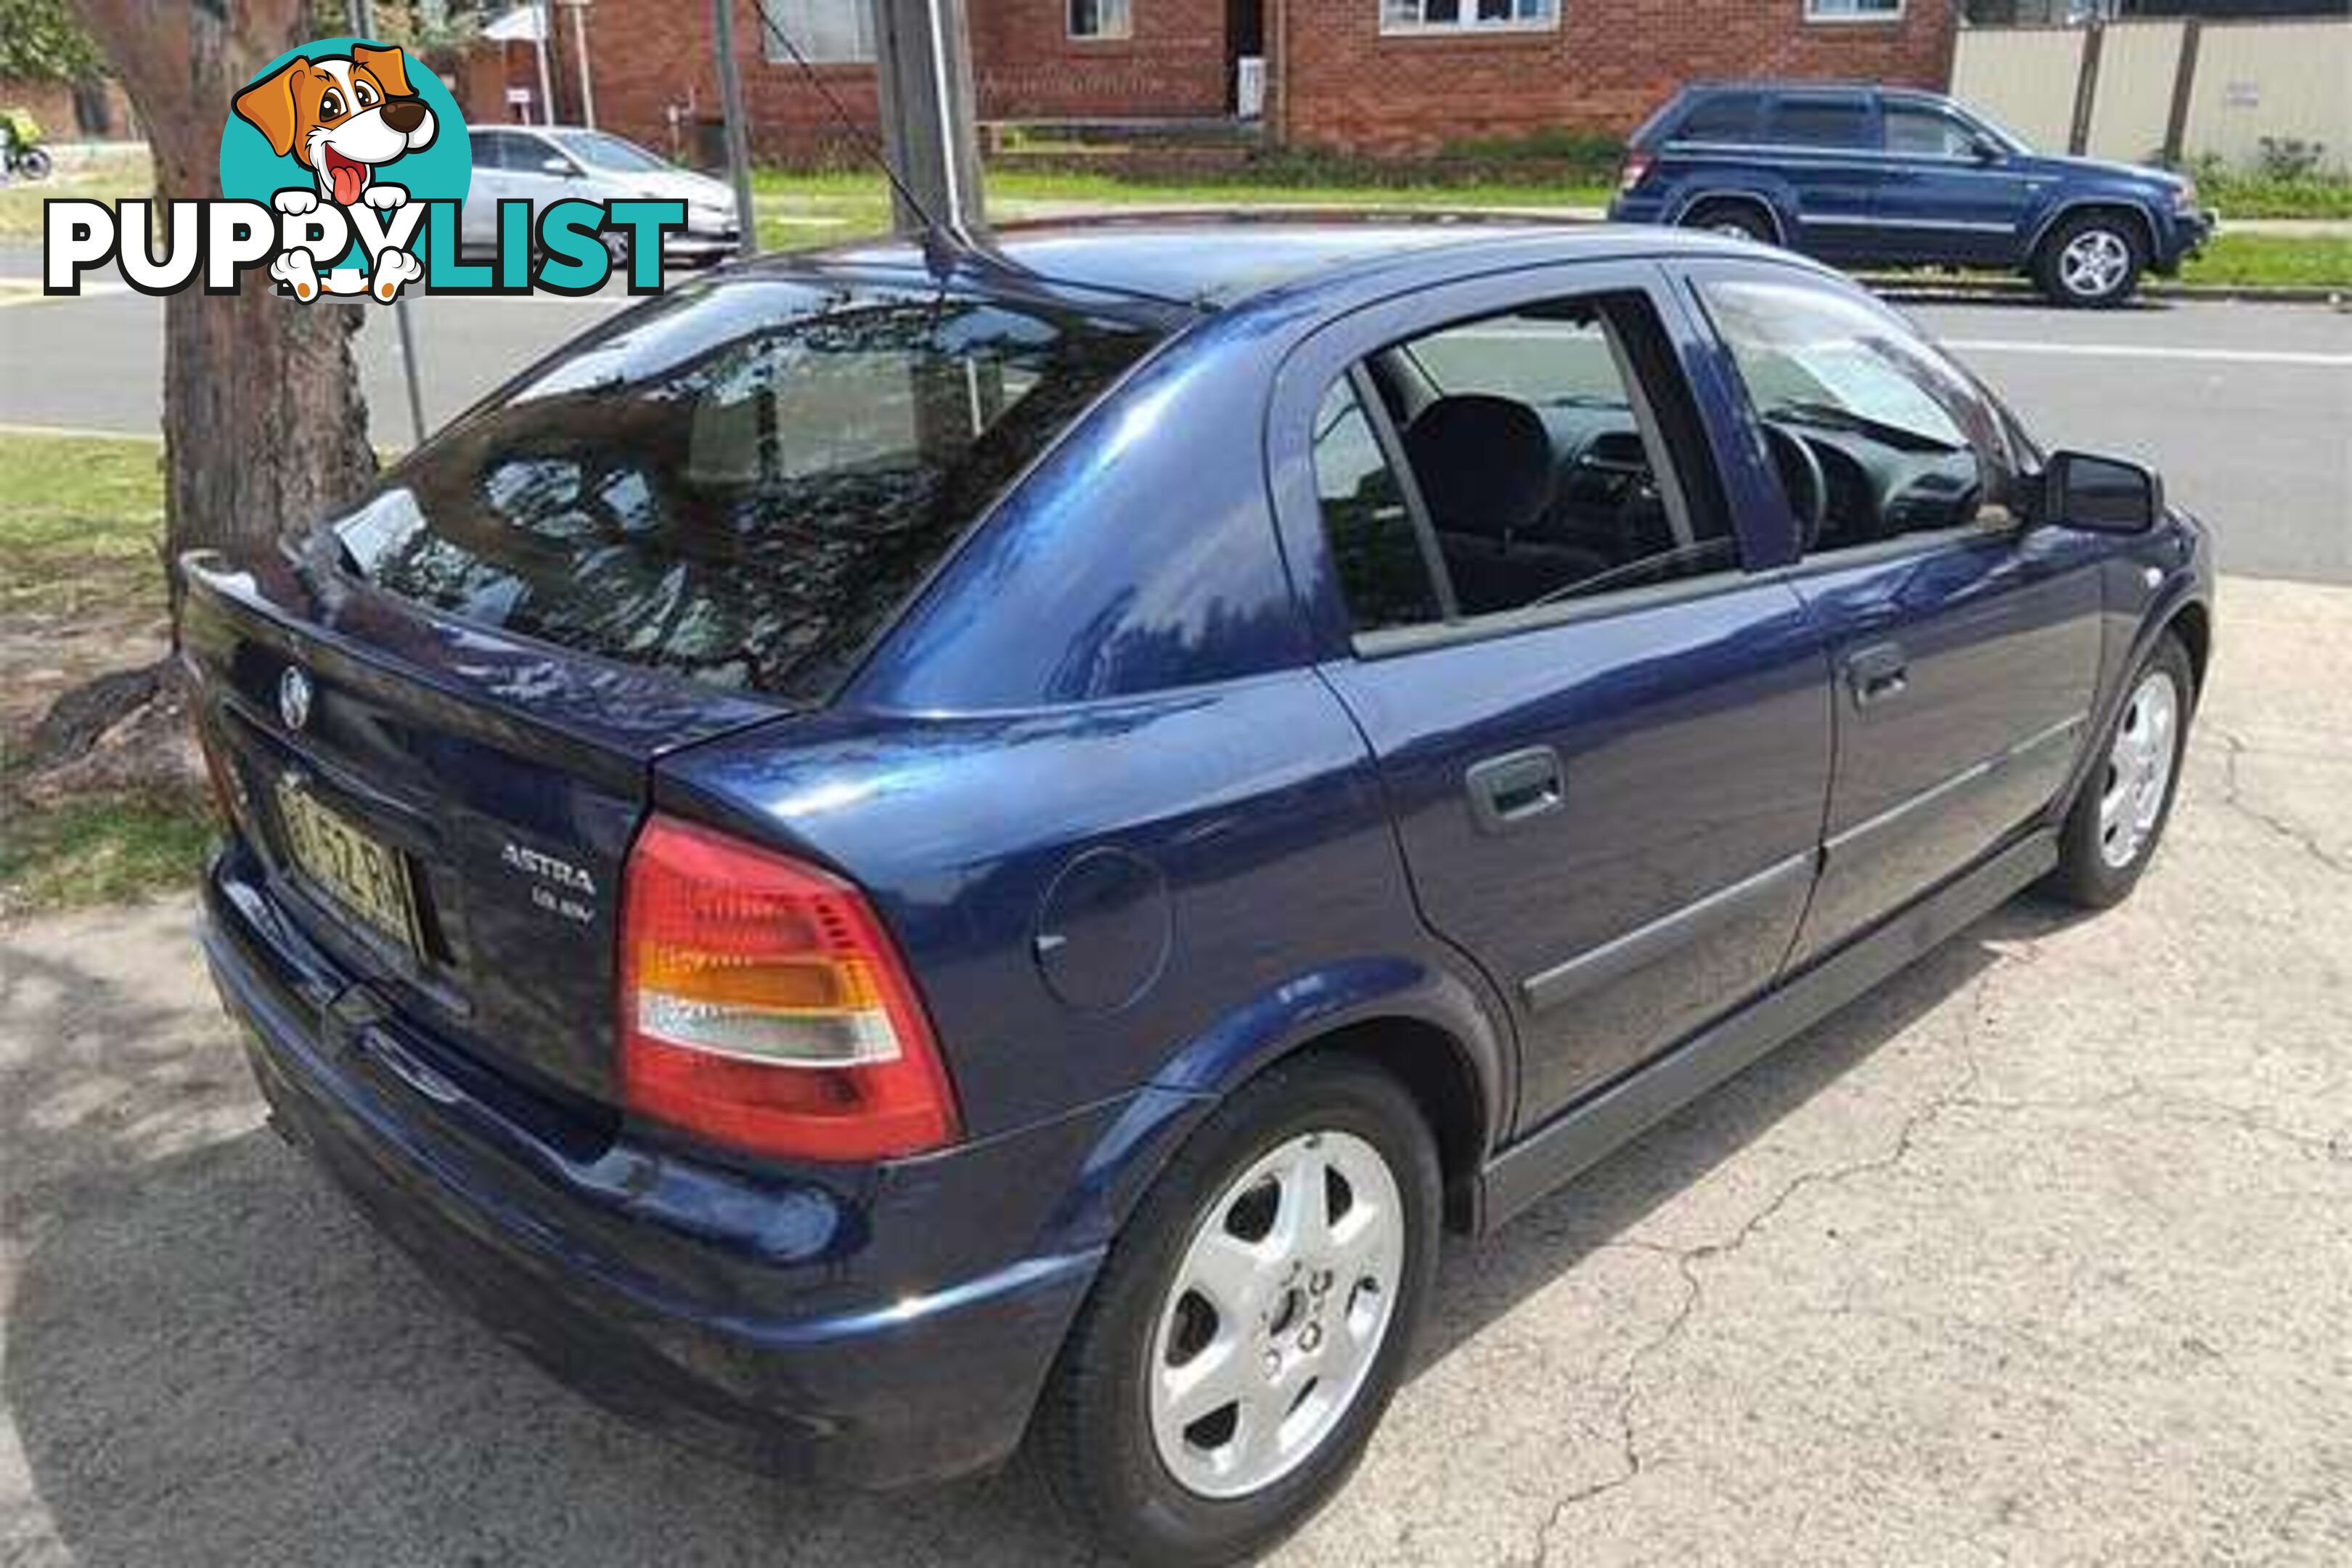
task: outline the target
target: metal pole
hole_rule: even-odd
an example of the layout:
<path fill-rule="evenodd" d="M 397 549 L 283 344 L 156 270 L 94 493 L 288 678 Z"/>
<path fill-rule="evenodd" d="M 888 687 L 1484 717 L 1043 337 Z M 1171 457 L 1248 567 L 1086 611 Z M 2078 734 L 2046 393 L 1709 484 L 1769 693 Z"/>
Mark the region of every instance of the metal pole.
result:
<path fill-rule="evenodd" d="M 412 445 L 420 446 L 425 442 L 426 429 L 417 355 L 416 339 L 407 297 L 404 291 L 394 305 L 394 322 L 400 347 L 407 404 L 412 427 Z"/>
<path fill-rule="evenodd" d="M 422 446 L 425 437 L 425 424 L 416 340 L 405 289 L 394 302 L 394 318 L 400 351 L 404 382 L 412 428 L 412 446 Z M 364 38 L 373 37 L 372 0 L 348 0 L 349 23 L 356 37 Z"/>
<path fill-rule="evenodd" d="M 570 0 L 575 52 L 577 58 L 583 123 L 593 129 L 596 123 L 584 20 L 587 8 L 586 0 Z"/>
<path fill-rule="evenodd" d="M 965 0 L 873 0 L 885 154 L 914 196 L 935 219 L 957 235 L 967 237 L 985 224 L 985 203 L 980 160 Z M 894 199 L 894 217 L 900 232 L 919 233 L 924 221 L 903 199 Z"/>
<path fill-rule="evenodd" d="M 753 210 L 748 132 L 737 58 L 733 15 L 735 0 L 712 0 L 715 26 L 716 64 L 720 79 L 723 121 L 728 157 L 735 193 L 740 233 L 739 247 L 745 256 L 754 254 L 758 248 Z"/>
<path fill-rule="evenodd" d="M 537 26 L 535 47 L 540 94 L 541 99 L 541 123 L 551 126 L 554 122 L 554 101 L 552 94 L 549 50 L 549 35 L 551 26 L 551 18 L 547 0 L 538 0 L 535 9 Z"/>

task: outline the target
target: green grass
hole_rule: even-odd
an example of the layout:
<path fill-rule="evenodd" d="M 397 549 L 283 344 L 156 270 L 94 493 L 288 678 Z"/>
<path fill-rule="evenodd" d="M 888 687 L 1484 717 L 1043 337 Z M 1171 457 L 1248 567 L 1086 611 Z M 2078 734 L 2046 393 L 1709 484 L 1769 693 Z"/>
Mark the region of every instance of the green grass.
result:
<path fill-rule="evenodd" d="M 1460 185 L 1298 184 L 1221 179 L 1178 183 L 1129 181 L 1109 174 L 1009 170 L 992 173 L 987 189 L 992 210 L 1003 222 L 1050 215 L 1065 205 L 1213 207 L 1294 205 L 1411 210 L 1550 209 L 1605 206 L 1607 188 L 1490 182 Z M 797 248 L 842 243 L 887 232 L 890 217 L 886 188 L 877 177 L 860 172 L 789 173 L 763 169 L 754 181 L 762 246 L 772 248 Z M 2352 287 L 2352 241 L 2333 237 L 2229 233 L 2225 230 L 2183 273 L 2184 282 L 2231 287 Z"/>
<path fill-rule="evenodd" d="M 152 441 L 0 435 L 0 679 L 13 698 L 37 666 L 87 679 L 124 659 L 123 647 L 145 642 L 164 608 L 165 584 L 157 552 L 162 528 L 161 447 Z M 35 806 L 0 773 L 0 913 L 16 914 L 117 901 L 186 884 L 212 831 L 201 801 L 138 792 L 88 795 L 51 806 Z M 28 725 L 35 712 L 10 702 L 11 718 Z"/>
<path fill-rule="evenodd" d="M 2201 200 L 2228 220 L 2234 218 L 2280 218 L 2352 219 L 2352 177 L 2338 175 L 2315 175 L 2286 179 L 2255 174 L 2240 174 L 2202 169 L 2196 173 Z"/>
<path fill-rule="evenodd" d="M 1112 174 L 1021 169 L 992 171 L 986 186 L 991 211 L 1001 222 L 1049 216 L 1067 205 L 1210 208 L 1276 205 L 1411 210 L 1549 209 L 1605 206 L 1611 194 L 1606 186 L 1486 181 L 1466 184 L 1346 184 L 1217 178 L 1178 182 L 1129 180 Z M 754 179 L 754 198 L 763 247 L 799 248 L 846 242 L 887 232 L 890 219 L 887 191 L 878 177 L 860 172 L 792 173 L 762 169 Z"/>
<path fill-rule="evenodd" d="M 215 831 L 211 816 L 197 800 L 154 800 L 141 795 L 79 800 L 46 810 L 33 810 L 12 805 L 0 837 L 0 913 L 18 915 L 127 901 L 185 886 L 196 871 Z"/>
<path fill-rule="evenodd" d="M 152 166 L 143 154 L 127 156 L 112 155 L 84 167 L 63 171 L 47 182 L 35 184 L 11 184 L 0 189 L 0 238 L 37 241 L 42 237 L 44 203 L 54 198 L 86 198 L 108 201 L 143 197 L 152 192 Z"/>
<path fill-rule="evenodd" d="M 1140 182 L 1107 174 L 1006 171 L 990 176 L 990 198 L 1013 202 L 1061 201 L 1216 206 L 1291 205 L 1448 209 L 1604 207 L 1612 194 L 1607 185 L 1480 179 L 1459 184 L 1359 181 L 1339 182 L 1313 178 L 1262 180 L 1242 178 Z"/>
<path fill-rule="evenodd" d="M 2352 289 L 2352 239 L 2228 233 L 2226 229 L 2210 242 L 2205 251 L 2184 267 L 2180 279 L 2187 284 L 2253 288 L 2337 288 Z"/>
<path fill-rule="evenodd" d="M 0 434 L 0 613 L 12 616 L 33 613 L 76 616 L 161 607 L 165 584 L 158 553 L 163 529 L 161 447 L 153 441 Z"/>

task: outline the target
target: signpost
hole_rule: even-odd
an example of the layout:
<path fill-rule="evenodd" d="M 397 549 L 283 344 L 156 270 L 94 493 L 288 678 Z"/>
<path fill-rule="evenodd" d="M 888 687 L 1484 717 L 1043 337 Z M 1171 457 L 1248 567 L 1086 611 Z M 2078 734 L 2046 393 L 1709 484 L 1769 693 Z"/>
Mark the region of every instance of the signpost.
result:
<path fill-rule="evenodd" d="M 415 335 L 407 292 L 404 290 L 393 306 L 412 434 L 412 445 L 422 445 L 426 433 Z M 373 38 L 372 0 L 348 0 L 348 20 L 355 37 Z"/>
<path fill-rule="evenodd" d="M 746 257 L 756 253 L 758 247 L 751 179 L 750 153 L 734 30 L 735 0 L 712 0 L 715 31 L 716 65 L 719 78 L 726 150 L 735 193 L 740 236 L 739 247 Z"/>
<path fill-rule="evenodd" d="M 873 9 L 883 140 L 877 150 L 866 127 L 852 118 L 812 68 L 808 84 L 843 121 L 843 128 L 886 163 L 892 185 L 894 223 L 899 233 L 919 234 L 936 224 L 950 240 L 969 241 L 986 223 L 965 0 L 867 0 Z M 745 254 L 756 250 L 749 168 L 750 158 L 736 49 L 733 0 L 712 0 L 716 67 L 719 77 L 728 160 L 733 174 Z M 792 58 L 809 68 L 799 44 L 763 8 L 760 19 Z"/>
<path fill-rule="evenodd" d="M 593 128 L 596 122 L 591 69 L 585 30 L 587 10 L 592 0 L 557 0 L 558 5 L 571 13 L 573 51 L 577 64 L 580 94 L 581 121 L 585 127 Z"/>
<path fill-rule="evenodd" d="M 986 223 L 965 0 L 873 0 L 884 152 L 905 188 L 893 201 L 896 226 L 903 233 L 920 232 L 924 216 L 909 209 L 908 194 L 952 237 L 967 240 Z"/>

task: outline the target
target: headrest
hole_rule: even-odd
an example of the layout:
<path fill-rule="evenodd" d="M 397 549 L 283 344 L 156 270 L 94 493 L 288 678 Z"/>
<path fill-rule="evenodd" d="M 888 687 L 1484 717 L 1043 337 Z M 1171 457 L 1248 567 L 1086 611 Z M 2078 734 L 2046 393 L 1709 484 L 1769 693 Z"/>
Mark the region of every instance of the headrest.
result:
<path fill-rule="evenodd" d="M 1435 528 L 1445 531 L 1498 537 L 1530 529 L 1543 521 L 1551 507 L 1555 479 L 1554 458 L 1547 429 L 1534 408 L 1511 399 L 1486 395 L 1444 395 L 1423 409 L 1404 434 L 1404 447 Z"/>

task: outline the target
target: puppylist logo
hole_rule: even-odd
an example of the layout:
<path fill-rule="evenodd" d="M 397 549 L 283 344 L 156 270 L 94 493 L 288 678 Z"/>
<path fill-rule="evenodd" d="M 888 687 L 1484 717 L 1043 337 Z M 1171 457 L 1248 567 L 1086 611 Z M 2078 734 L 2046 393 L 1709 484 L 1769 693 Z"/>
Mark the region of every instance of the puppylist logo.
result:
<path fill-rule="evenodd" d="M 349 37 L 319 41 L 279 57 L 233 97 L 218 154 L 222 199 L 169 202 L 159 238 L 152 202 L 53 199 L 45 204 L 45 293 L 78 295 L 84 273 L 116 262 L 131 288 L 160 296 L 198 285 L 213 295 L 236 292 L 242 273 L 264 268 L 284 294 L 305 304 L 328 296 L 369 296 L 388 304 L 411 282 L 443 291 L 479 295 L 586 294 L 602 288 L 625 255 L 630 293 L 659 292 L 663 234 L 687 224 L 682 200 L 552 201 L 535 216 L 529 201 L 499 202 L 494 262 L 466 261 L 459 254 L 463 207 L 472 177 L 470 143 L 456 102 L 440 80 L 396 47 Z"/>

